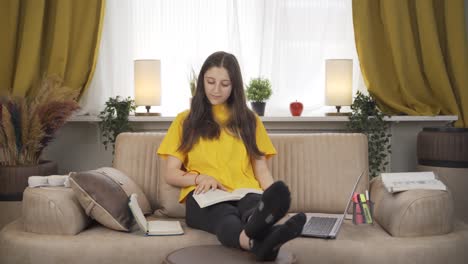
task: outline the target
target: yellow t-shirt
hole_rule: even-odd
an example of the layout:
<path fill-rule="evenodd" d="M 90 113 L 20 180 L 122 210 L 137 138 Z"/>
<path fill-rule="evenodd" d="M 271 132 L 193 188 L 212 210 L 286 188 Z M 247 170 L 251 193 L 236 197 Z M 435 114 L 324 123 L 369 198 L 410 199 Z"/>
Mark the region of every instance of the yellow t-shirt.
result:
<path fill-rule="evenodd" d="M 211 176 L 217 180 L 230 191 L 239 188 L 252 188 L 261 189 L 259 182 L 256 180 L 250 160 L 242 140 L 232 135 L 222 128 L 219 139 L 212 140 L 200 138 L 190 151 L 185 154 L 177 150 L 180 145 L 182 137 L 183 123 L 189 113 L 189 109 L 177 115 L 170 127 L 157 152 L 161 157 L 165 158 L 169 155 L 173 156 L 179 159 L 187 170 L 195 170 L 203 174 Z M 267 158 L 277 153 L 260 119 L 256 115 L 256 140 L 259 150 L 263 152 Z M 229 118 L 229 110 L 225 104 L 213 105 L 213 112 L 215 119 L 221 126 Z M 188 193 L 195 189 L 195 186 L 189 186 L 181 189 L 179 198 L 179 202 L 183 202 Z"/>

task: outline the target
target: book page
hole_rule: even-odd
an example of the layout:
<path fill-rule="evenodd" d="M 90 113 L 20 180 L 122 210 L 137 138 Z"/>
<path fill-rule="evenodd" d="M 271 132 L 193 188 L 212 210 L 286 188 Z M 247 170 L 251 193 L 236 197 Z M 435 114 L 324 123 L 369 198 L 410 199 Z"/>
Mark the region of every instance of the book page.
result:
<path fill-rule="evenodd" d="M 201 194 L 194 194 L 193 196 L 201 208 L 203 208 L 220 202 L 234 200 L 238 200 L 242 197 L 240 197 L 236 194 L 224 191 L 219 189 L 214 189 L 216 190 L 211 190 Z"/>
<path fill-rule="evenodd" d="M 446 190 L 445 184 L 444 186 L 442 182 L 441 182 L 437 180 L 430 180 L 432 181 L 428 181 L 420 182 L 422 181 L 416 182 L 408 182 L 402 183 L 398 182 L 394 184 L 395 185 L 390 187 L 392 192 L 396 192 L 410 190 L 418 189 L 431 190 Z"/>
<path fill-rule="evenodd" d="M 406 173 L 382 173 L 382 181 L 388 192 L 397 192 L 401 191 L 418 189 L 441 190 L 446 190 L 446 186 L 439 180 L 435 178 L 434 172 L 408 172 Z"/>
<path fill-rule="evenodd" d="M 146 233 L 148 231 L 146 218 L 145 217 L 140 207 L 139 206 L 137 199 L 137 194 L 131 194 L 129 204 L 130 209 L 134 216 L 137 223 L 142 231 Z"/>
<path fill-rule="evenodd" d="M 431 171 L 427 172 L 410 172 L 390 173 L 382 173 L 382 180 L 385 181 L 395 182 L 400 181 L 406 181 L 408 180 L 415 181 L 430 180 L 435 179 L 435 174 Z"/>
<path fill-rule="evenodd" d="M 234 190 L 232 193 L 237 195 L 242 198 L 242 196 L 243 198 L 246 194 L 251 193 L 263 194 L 263 191 L 261 190 L 250 188 L 241 188 Z"/>
<path fill-rule="evenodd" d="M 148 232 L 149 235 L 179 235 L 184 233 L 179 221 L 170 221 L 157 220 L 153 221 L 149 221 L 148 224 L 149 229 Z"/>

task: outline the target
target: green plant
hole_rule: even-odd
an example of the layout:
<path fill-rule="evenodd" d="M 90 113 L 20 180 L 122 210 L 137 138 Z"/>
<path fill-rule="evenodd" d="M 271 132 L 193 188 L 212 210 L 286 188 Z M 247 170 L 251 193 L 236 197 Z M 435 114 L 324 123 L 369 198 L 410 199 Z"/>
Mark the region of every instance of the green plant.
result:
<path fill-rule="evenodd" d="M 49 76 L 43 78 L 38 85 L 25 97 L 21 97 L 5 96 L 0 98 L 0 166 L 34 165 L 39 164 L 39 160 L 42 153 L 45 148 L 54 138 L 55 133 L 64 125 L 67 120 L 79 106 L 75 99 L 78 94 L 78 90 L 64 86 L 62 79 L 56 76 Z"/>
<path fill-rule="evenodd" d="M 391 135 L 389 132 L 389 122 L 384 121 L 384 114 L 378 109 L 375 101 L 371 96 L 367 96 L 359 92 L 358 92 L 351 106 L 352 112 L 347 125 L 349 130 L 367 135 L 368 139 L 368 149 L 369 171 L 371 177 L 376 177 L 380 172 L 385 171 L 385 169 L 388 164 L 387 157 L 391 152 L 391 146 L 390 141 Z"/>
<path fill-rule="evenodd" d="M 195 95 L 196 87 L 198 79 L 197 74 L 196 74 L 194 69 L 192 68 L 189 78 L 189 84 L 192 98 Z"/>
<path fill-rule="evenodd" d="M 99 117 L 101 121 L 100 125 L 102 137 L 104 138 L 103 143 L 107 151 L 108 144 L 112 144 L 113 154 L 115 149 L 115 141 L 118 135 L 123 132 L 133 131 L 133 128 L 130 126 L 128 118 L 131 111 L 135 111 L 136 107 L 134 100 L 129 97 L 125 99 L 121 98 L 119 95 L 114 98 L 110 97 L 106 103 L 104 110 L 100 112 Z"/>
<path fill-rule="evenodd" d="M 255 78 L 251 79 L 246 89 L 246 96 L 249 101 L 256 102 L 264 102 L 269 99 L 272 94 L 271 84 L 269 80 L 266 78 L 258 77 L 260 78 Z"/>

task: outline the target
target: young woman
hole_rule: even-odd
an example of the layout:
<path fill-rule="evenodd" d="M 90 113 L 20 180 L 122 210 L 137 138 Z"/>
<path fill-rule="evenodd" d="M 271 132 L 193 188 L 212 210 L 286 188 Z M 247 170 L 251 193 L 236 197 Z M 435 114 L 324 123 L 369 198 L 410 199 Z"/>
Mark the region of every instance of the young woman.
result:
<path fill-rule="evenodd" d="M 282 225 L 273 225 L 287 213 L 291 199 L 288 187 L 282 181 L 274 182 L 268 169 L 266 159 L 277 154 L 260 119 L 247 108 L 240 67 L 236 58 L 231 54 L 224 52 L 216 52 L 208 57 L 200 70 L 196 92 L 192 100 L 191 109 L 181 113 L 175 118 L 158 150 L 158 154 L 166 159 L 167 169 L 165 177 L 168 184 L 181 188 L 179 202 L 186 202 L 186 220 L 188 226 L 215 234 L 220 242 L 225 246 L 239 248 L 253 252 L 258 260 L 274 260 L 282 244 L 300 235 L 301 231 L 306 219 L 303 213 L 297 214 Z M 250 193 L 237 202 L 224 202 L 203 208 L 199 207 L 193 196 L 217 188 L 229 191 L 240 188 L 252 188 L 264 190 L 263 195 Z"/>

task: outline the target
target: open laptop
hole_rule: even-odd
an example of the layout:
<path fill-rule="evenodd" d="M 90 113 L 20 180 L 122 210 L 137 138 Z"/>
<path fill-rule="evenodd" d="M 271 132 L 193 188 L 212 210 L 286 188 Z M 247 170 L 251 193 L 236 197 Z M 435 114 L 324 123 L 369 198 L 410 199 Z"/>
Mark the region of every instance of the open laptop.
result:
<path fill-rule="evenodd" d="M 136 221 L 142 231 L 148 236 L 180 235 L 185 234 L 181 226 L 179 221 L 164 221 L 160 220 L 152 221 L 147 221 L 138 203 L 136 194 L 131 194 L 129 201 L 129 205 L 130 209 L 133 214 Z"/>
<path fill-rule="evenodd" d="M 352 189 L 345 208 L 343 214 L 336 214 L 314 213 L 306 213 L 307 219 L 306 224 L 304 225 L 301 236 L 335 239 L 336 238 L 347 212 L 350 203 L 353 195 L 358 184 L 361 178 L 364 173 L 364 170 L 356 181 Z"/>

